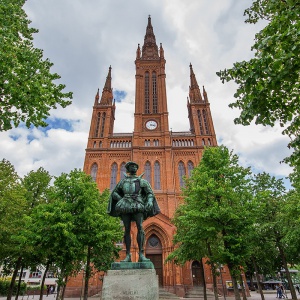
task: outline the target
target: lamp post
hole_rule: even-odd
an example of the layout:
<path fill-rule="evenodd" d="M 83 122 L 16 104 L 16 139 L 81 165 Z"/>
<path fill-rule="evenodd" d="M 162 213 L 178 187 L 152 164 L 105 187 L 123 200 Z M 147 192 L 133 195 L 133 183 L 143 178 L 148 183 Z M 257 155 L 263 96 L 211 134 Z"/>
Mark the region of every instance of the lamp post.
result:
<path fill-rule="evenodd" d="M 85 275 L 84 266 L 82 268 L 82 278 L 81 289 L 80 296 L 80 300 L 82 299 L 83 290 L 84 280 Z"/>
<path fill-rule="evenodd" d="M 223 280 L 222 271 L 223 267 L 220 263 L 219 265 L 219 269 L 220 275 L 222 286 L 224 300 L 226 300 L 225 290 Z"/>

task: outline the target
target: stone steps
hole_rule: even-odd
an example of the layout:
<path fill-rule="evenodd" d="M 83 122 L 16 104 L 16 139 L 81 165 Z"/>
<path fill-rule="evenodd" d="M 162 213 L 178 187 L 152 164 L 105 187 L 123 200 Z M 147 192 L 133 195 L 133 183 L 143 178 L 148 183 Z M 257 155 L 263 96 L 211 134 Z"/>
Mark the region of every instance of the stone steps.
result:
<path fill-rule="evenodd" d="M 193 286 L 195 287 L 191 287 L 187 292 L 184 298 L 199 298 L 203 299 L 204 298 L 204 294 L 203 287 Z M 207 295 L 207 299 L 214 299 L 214 296 L 213 292 L 209 291 L 206 291 Z"/>
<path fill-rule="evenodd" d="M 171 300 L 176 300 L 181 299 L 176 295 L 174 294 L 169 292 L 162 288 L 159 288 L 159 299 L 162 300 L 166 300 L 164 299 Z"/>

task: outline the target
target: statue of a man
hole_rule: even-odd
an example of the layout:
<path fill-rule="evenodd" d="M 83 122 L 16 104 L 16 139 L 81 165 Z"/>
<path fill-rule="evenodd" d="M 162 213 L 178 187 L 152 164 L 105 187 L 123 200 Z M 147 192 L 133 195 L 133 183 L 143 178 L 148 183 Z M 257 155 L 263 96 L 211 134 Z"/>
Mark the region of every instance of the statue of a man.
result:
<path fill-rule="evenodd" d="M 126 163 L 125 167 L 128 174 L 115 187 L 110 196 L 108 207 L 108 214 L 114 217 L 120 217 L 124 224 L 125 229 L 124 236 L 124 240 L 126 247 L 126 258 L 121 262 L 131 262 L 131 255 L 130 251 L 131 243 L 131 238 L 130 234 L 131 226 L 131 222 L 135 222 L 137 227 L 137 241 L 139 249 L 139 262 L 150 261 L 144 255 L 144 246 L 145 236 L 142 224 L 144 220 L 159 213 L 160 210 L 151 187 L 147 180 L 142 179 L 142 175 L 137 177 L 136 173 L 138 169 L 138 164 L 131 161 Z"/>

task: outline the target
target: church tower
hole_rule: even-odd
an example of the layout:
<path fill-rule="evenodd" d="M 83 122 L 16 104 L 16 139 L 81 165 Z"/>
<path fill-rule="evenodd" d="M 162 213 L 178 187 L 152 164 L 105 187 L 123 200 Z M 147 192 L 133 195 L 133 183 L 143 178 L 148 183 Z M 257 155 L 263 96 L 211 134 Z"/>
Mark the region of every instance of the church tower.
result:
<path fill-rule="evenodd" d="M 167 106 L 165 64 L 164 51 L 161 43 L 159 51 L 158 48 L 149 15 L 143 47 L 141 53 L 140 45 L 138 45 L 137 53 L 135 62 L 136 68 L 136 89 L 134 136 L 137 137 L 149 136 L 149 133 L 155 132 L 155 136 L 165 137 L 169 136 L 168 113 Z"/>
<path fill-rule="evenodd" d="M 96 93 L 84 163 L 84 171 L 92 176 L 101 192 L 106 188 L 113 189 L 119 180 L 124 177 L 126 161 L 135 161 L 139 166 L 138 175 L 144 172 L 144 178 L 151 184 L 161 210 L 160 214 L 147 220 L 143 223 L 146 236 L 145 251 L 147 256 L 154 263 L 160 285 L 179 295 L 184 295 L 184 287 L 195 284 L 203 285 L 195 262 L 189 262 L 183 267 L 177 266 L 170 262 L 164 263 L 165 259 L 174 249 L 172 241 L 176 229 L 171 220 L 176 209 L 182 200 L 181 189 L 184 185 L 184 176 L 189 177 L 194 167 L 199 164 L 205 146 L 216 146 L 217 142 L 207 94 L 204 88 L 200 90 L 191 63 L 190 67 L 190 87 L 187 88 L 187 107 L 190 131 L 173 132 L 169 128 L 165 67 L 166 61 L 162 44 L 157 45 L 151 20 L 149 15 L 143 45 L 138 44 L 135 60 L 136 71 L 135 78 L 136 85 L 135 96 L 134 128 L 133 133 L 114 133 L 115 112 L 117 105 L 113 99 L 112 67 L 109 67 L 107 78 L 100 98 L 99 89 Z M 138 257 L 138 247 L 136 241 L 132 239 L 132 258 L 135 262 Z M 125 250 L 121 251 L 121 258 L 125 257 Z M 134 235 L 136 234 L 136 228 L 132 228 Z M 186 101 L 185 99 L 177 99 L 177 101 Z M 211 272 L 208 268 L 205 272 Z"/>

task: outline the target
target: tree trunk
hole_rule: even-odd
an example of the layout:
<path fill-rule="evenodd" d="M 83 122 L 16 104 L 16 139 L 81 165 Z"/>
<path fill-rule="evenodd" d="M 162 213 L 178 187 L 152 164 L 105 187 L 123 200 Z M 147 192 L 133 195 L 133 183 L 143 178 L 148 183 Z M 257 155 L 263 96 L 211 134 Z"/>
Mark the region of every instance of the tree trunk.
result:
<path fill-rule="evenodd" d="M 64 300 L 65 291 L 68 279 L 68 276 L 66 276 L 65 279 L 62 291 L 61 300 Z"/>
<path fill-rule="evenodd" d="M 253 273 L 249 273 L 250 275 L 250 279 L 249 277 L 250 281 L 250 285 L 249 286 L 251 290 L 254 290 L 255 288 L 254 284 L 253 279 L 254 274 Z"/>
<path fill-rule="evenodd" d="M 244 283 L 242 275 L 242 271 L 241 270 L 240 276 L 241 288 L 242 292 L 243 300 L 247 300 L 246 291 L 245 290 Z"/>
<path fill-rule="evenodd" d="M 91 254 L 91 248 L 92 247 L 88 246 L 87 253 L 87 259 L 85 272 L 84 285 L 84 291 L 83 300 L 87 300 L 88 298 L 88 287 L 89 279 L 91 275 L 91 268 L 90 264 Z"/>
<path fill-rule="evenodd" d="M 16 293 L 15 300 L 18 300 L 19 293 L 20 293 L 21 282 L 24 266 L 22 263 L 21 270 L 19 276 L 17 291 Z"/>
<path fill-rule="evenodd" d="M 204 300 L 207 300 L 206 282 L 205 281 L 204 270 L 203 261 L 201 257 L 199 261 L 200 265 L 200 272 L 201 280 L 203 283 L 203 292 Z"/>
<path fill-rule="evenodd" d="M 13 274 L 10 285 L 7 296 L 7 300 L 11 300 L 12 298 L 13 290 L 18 271 L 20 269 L 22 260 L 22 257 L 19 257 L 16 262 L 15 268 Z"/>
<path fill-rule="evenodd" d="M 217 283 L 216 272 L 216 267 L 214 263 L 212 263 L 211 266 L 212 270 L 213 282 L 213 288 L 215 300 L 219 300 L 218 291 Z"/>
<path fill-rule="evenodd" d="M 261 296 L 261 299 L 264 300 L 265 300 L 264 294 L 262 288 L 259 277 L 259 273 L 258 268 L 256 262 L 256 261 L 252 256 L 253 267 L 254 265 L 256 279 L 258 287 L 259 292 Z"/>
<path fill-rule="evenodd" d="M 60 297 L 59 296 L 61 288 L 61 287 L 60 283 L 57 287 L 57 291 L 56 300 L 59 300 Z"/>
<path fill-rule="evenodd" d="M 228 264 L 229 271 L 231 276 L 234 292 L 235 298 L 237 300 L 241 300 L 241 299 L 238 287 L 237 282 L 236 276 L 234 268 L 231 264 Z"/>
<path fill-rule="evenodd" d="M 211 263 L 212 274 L 213 278 L 213 288 L 215 300 L 219 300 L 218 293 L 217 283 L 216 276 L 216 267 L 214 263 Z M 208 253 L 210 257 L 212 257 L 212 253 L 211 248 L 209 243 L 207 243 Z"/>
<path fill-rule="evenodd" d="M 48 261 L 46 265 L 46 268 L 44 272 L 41 284 L 40 293 L 40 295 L 39 300 L 42 300 L 43 298 L 44 285 L 47 273 L 49 269 L 50 264 L 49 261 Z M 48 286 L 47 288 L 47 296 L 48 294 Z"/>
<path fill-rule="evenodd" d="M 277 239 L 277 246 L 278 246 L 282 261 L 283 262 L 283 266 L 286 272 L 286 276 L 288 281 L 289 287 L 291 293 L 291 297 L 293 300 L 297 300 L 297 297 L 295 289 L 291 278 L 290 273 L 288 269 L 288 267 L 285 255 L 283 248 L 282 248 L 280 243 Z"/>

